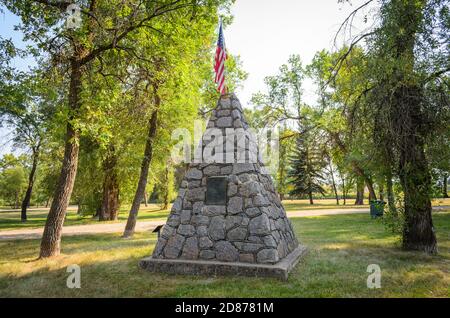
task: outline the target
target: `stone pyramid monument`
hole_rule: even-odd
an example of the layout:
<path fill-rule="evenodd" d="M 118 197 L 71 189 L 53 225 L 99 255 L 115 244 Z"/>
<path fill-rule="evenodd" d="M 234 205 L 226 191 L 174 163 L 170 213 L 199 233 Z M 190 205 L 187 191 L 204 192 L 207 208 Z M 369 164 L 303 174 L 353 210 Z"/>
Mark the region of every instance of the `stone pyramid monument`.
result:
<path fill-rule="evenodd" d="M 220 97 L 217 107 L 212 112 L 203 139 L 197 150 L 202 150 L 202 154 L 212 153 L 200 162 L 190 164 L 181 185 L 178 196 L 174 203 L 169 217 L 160 234 L 152 256 L 140 261 L 140 266 L 148 270 L 175 273 L 217 275 L 224 274 L 255 276 L 274 276 L 286 280 L 289 271 L 293 268 L 306 249 L 299 243 L 273 184 L 271 177 L 266 171 L 254 139 L 249 131 L 249 127 L 243 115 L 243 110 L 235 94 L 227 94 Z"/>

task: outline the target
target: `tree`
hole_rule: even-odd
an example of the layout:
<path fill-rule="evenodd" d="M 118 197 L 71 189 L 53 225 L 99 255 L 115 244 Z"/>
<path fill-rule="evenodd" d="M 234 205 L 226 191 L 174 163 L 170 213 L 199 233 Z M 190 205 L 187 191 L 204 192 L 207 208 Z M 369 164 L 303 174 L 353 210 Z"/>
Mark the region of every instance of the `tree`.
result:
<path fill-rule="evenodd" d="M 288 178 L 290 167 L 289 158 L 295 145 L 296 141 L 295 137 L 307 131 L 302 130 L 307 127 L 300 123 L 304 121 L 310 122 L 302 108 L 308 107 L 303 103 L 302 96 L 303 92 L 302 88 L 302 84 L 305 77 L 305 70 L 299 55 L 291 55 L 286 64 L 281 65 L 277 74 L 265 77 L 266 91 L 256 93 L 252 95 L 251 103 L 255 106 L 255 110 L 250 114 L 248 110 L 246 115 L 252 115 L 247 117 L 254 128 L 271 128 L 276 126 L 280 127 L 279 134 L 280 136 L 278 166 L 278 170 L 273 172 L 277 190 L 282 200 L 289 191 L 290 184 Z M 298 131 L 290 127 L 299 127 Z"/>
<path fill-rule="evenodd" d="M 0 196 L 12 207 L 17 209 L 19 206 L 20 198 L 25 190 L 27 185 L 26 178 L 26 174 L 25 170 L 24 165 L 25 158 L 22 156 L 18 158 L 12 155 L 6 154 L 0 162 Z"/>
<path fill-rule="evenodd" d="M 266 126 L 273 125 L 280 122 L 286 121 L 297 122 L 304 119 L 302 112 L 302 106 L 304 106 L 302 99 L 303 90 L 302 85 L 305 75 L 305 70 L 299 55 L 291 55 L 288 60 L 288 64 L 283 64 L 279 69 L 279 73 L 273 76 L 268 76 L 264 79 L 267 89 L 267 93 L 259 92 L 253 95 L 251 100 L 252 104 L 256 105 L 258 109 L 264 113 L 264 120 Z"/>
<path fill-rule="evenodd" d="M 170 163 L 168 162 L 165 166 L 163 172 L 163 176 L 161 179 L 161 190 L 160 194 L 161 208 L 164 210 L 168 209 L 169 204 L 174 198 L 174 178 L 173 169 Z"/>
<path fill-rule="evenodd" d="M 289 189 L 288 175 L 290 166 L 289 157 L 292 152 L 292 150 L 295 146 L 295 139 L 291 137 L 295 136 L 296 132 L 292 130 L 287 128 L 287 124 L 283 123 L 282 129 L 280 130 L 279 143 L 279 154 L 278 169 L 276 177 L 276 189 L 280 196 L 281 201 L 285 199 L 285 195 L 289 193 Z"/>
<path fill-rule="evenodd" d="M 447 185 L 449 176 L 447 172 L 445 175 L 444 173 L 443 180 L 443 184 L 442 188 L 443 194 L 443 198 L 449 198 Z"/>
<path fill-rule="evenodd" d="M 107 153 L 106 157 L 103 162 L 104 178 L 103 185 L 102 202 L 100 210 L 99 220 L 117 220 L 120 205 L 119 196 L 119 181 L 117 171 L 117 160 L 118 160 L 115 148 L 113 144 L 110 144 Z"/>
<path fill-rule="evenodd" d="M 110 51 L 120 50 L 125 52 L 132 58 L 136 52 L 127 45 L 127 40 L 144 28 L 146 32 L 161 32 L 152 25 L 155 20 L 163 20 L 165 16 L 172 15 L 181 10 L 195 19 L 197 9 L 206 4 L 198 4 L 194 1 L 182 0 L 161 0 L 143 3 L 136 1 L 116 1 L 118 2 L 90 0 L 87 4 L 80 1 L 78 7 L 82 16 L 78 28 L 67 28 L 61 27 L 65 12 L 71 2 L 28 0 L 14 1 L 4 0 L 1 2 L 11 11 L 21 17 L 22 21 L 21 29 L 27 38 L 38 43 L 39 47 L 51 55 L 55 62 L 61 61 L 68 69 L 69 84 L 67 89 L 69 114 L 67 120 L 67 125 L 65 143 L 65 152 L 59 180 L 48 216 L 41 244 L 40 258 L 58 255 L 60 251 L 61 232 L 66 209 L 72 192 L 77 170 L 80 134 L 84 123 L 79 121 L 83 103 L 83 82 L 86 71 Z M 215 5 L 214 1 L 205 5 Z M 170 23 L 170 19 L 166 19 L 165 23 Z"/>
<path fill-rule="evenodd" d="M 371 93 L 372 100 L 377 99 L 377 109 L 385 114 L 383 132 L 393 141 L 391 147 L 404 197 L 404 209 L 405 219 L 402 238 L 404 249 L 420 250 L 430 253 L 437 253 L 437 242 L 431 214 L 431 202 L 430 198 L 431 180 L 429 164 L 425 153 L 427 137 L 439 120 L 435 116 L 443 112 L 442 101 L 435 98 L 446 92 L 445 87 L 438 78 L 450 70 L 448 66 L 449 52 L 435 46 L 435 41 L 446 38 L 447 29 L 437 31 L 435 25 L 442 19 L 448 18 L 445 1 L 389 1 L 382 6 L 382 23 L 371 40 L 374 48 L 370 52 L 374 63 L 383 65 L 374 75 L 375 86 Z M 442 63 L 440 59 L 446 56 L 446 62 Z"/>
<path fill-rule="evenodd" d="M 359 178 L 357 178 L 356 185 L 356 192 L 355 205 L 363 205 L 364 203 L 364 182 Z"/>
<path fill-rule="evenodd" d="M 317 85 L 318 102 L 321 107 L 321 111 L 317 117 L 316 126 L 328 134 L 328 145 L 336 158 L 340 157 L 339 161 L 364 183 L 357 189 L 360 195 L 357 204 L 362 204 L 362 195 L 361 191 L 366 183 L 370 199 L 377 199 L 372 178 L 374 165 L 372 164 L 373 152 L 374 147 L 371 143 L 372 124 L 365 116 L 355 116 L 360 113 L 354 110 L 367 107 L 359 97 L 366 89 L 366 82 L 360 79 L 365 79 L 364 70 L 364 56 L 361 48 L 354 48 L 347 58 L 348 63 L 341 66 L 336 74 L 331 73 L 336 60 L 348 49 L 344 48 L 338 53 L 332 54 L 324 50 L 316 53 L 311 64 L 307 66 L 307 73 Z"/>
<path fill-rule="evenodd" d="M 442 117 L 442 124 L 437 125 L 433 133 L 428 138 L 426 153 L 429 160 L 429 164 L 432 169 L 432 176 L 434 177 L 434 181 L 441 186 L 440 193 L 443 198 L 448 198 L 448 188 L 447 190 L 448 179 L 450 175 L 450 125 L 450 107 L 448 107 L 446 111 L 444 110 L 441 115 Z"/>
<path fill-rule="evenodd" d="M 142 160 L 140 176 L 131 208 L 123 236 L 128 237 L 132 236 L 134 233 L 135 226 L 140 205 L 144 197 L 145 187 L 146 189 L 148 173 L 153 154 L 153 141 L 156 135 L 157 125 L 157 121 L 159 109 L 161 105 L 161 99 L 158 92 L 158 85 L 154 83 L 153 88 L 153 109 L 148 125 L 148 133 L 146 142 L 145 147 L 143 160 Z"/>
<path fill-rule="evenodd" d="M 41 153 L 41 149 L 47 129 L 47 123 L 51 118 L 55 108 L 55 95 L 45 78 L 43 78 L 40 70 L 35 70 L 33 74 L 16 74 L 3 88 L 1 93 L 0 112 L 0 119 L 2 119 L 2 124 L 13 130 L 13 146 L 31 152 L 31 164 L 29 170 L 27 189 L 23 198 L 21 206 L 21 219 L 23 222 L 27 220 L 27 209 L 30 203 L 31 198 L 36 176 L 36 172 Z"/>
<path fill-rule="evenodd" d="M 321 185 L 323 183 L 324 179 L 322 175 L 323 163 L 320 155 L 310 142 L 305 136 L 297 137 L 296 147 L 291 158 L 291 170 L 289 171 L 288 176 L 293 187 L 293 188 L 289 194 L 298 196 L 307 195 L 312 206 L 313 202 L 313 193 L 319 193 L 324 195 L 325 191 Z"/>
<path fill-rule="evenodd" d="M 326 157 L 327 167 L 327 171 L 329 176 L 331 180 L 331 183 L 334 194 L 335 194 L 336 204 L 339 205 L 339 197 L 335 180 L 335 169 L 333 168 L 333 164 L 329 154 L 326 154 L 325 157 Z"/>
<path fill-rule="evenodd" d="M 398 177 L 403 195 L 402 209 L 404 216 L 402 235 L 403 248 L 411 250 L 419 250 L 434 254 L 437 250 L 437 243 L 431 215 L 431 181 L 429 161 L 426 154 L 430 134 L 443 125 L 448 118 L 448 80 L 450 54 L 447 46 L 440 45 L 448 40 L 449 26 L 447 22 L 449 13 L 446 1 L 438 0 L 427 1 L 423 0 L 393 0 L 382 2 L 377 26 L 368 32 L 356 36 L 334 65 L 330 82 L 334 79 L 348 60 L 354 50 L 362 40 L 366 40 L 367 46 L 364 56 L 365 65 L 362 67 L 366 78 L 354 77 L 354 81 L 361 83 L 365 86 L 363 92 L 358 92 L 354 100 L 363 103 L 352 103 L 372 106 L 365 108 L 354 108 L 353 114 L 365 118 L 372 128 L 375 153 L 381 159 L 386 159 L 387 175 L 391 171 Z M 351 21 L 351 17 L 344 22 L 343 27 Z"/>

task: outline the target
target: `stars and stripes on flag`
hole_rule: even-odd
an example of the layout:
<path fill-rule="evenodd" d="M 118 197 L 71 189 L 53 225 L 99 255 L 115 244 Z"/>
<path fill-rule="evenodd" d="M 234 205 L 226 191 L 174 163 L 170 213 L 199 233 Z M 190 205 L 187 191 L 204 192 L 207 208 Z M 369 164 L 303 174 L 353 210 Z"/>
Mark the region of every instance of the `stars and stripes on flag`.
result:
<path fill-rule="evenodd" d="M 227 90 L 225 83 L 225 60 L 227 59 L 227 55 L 226 51 L 222 25 L 222 20 L 219 26 L 219 36 L 216 49 L 214 70 L 216 74 L 215 78 L 215 82 L 217 85 L 217 90 L 222 94 L 226 94 Z"/>

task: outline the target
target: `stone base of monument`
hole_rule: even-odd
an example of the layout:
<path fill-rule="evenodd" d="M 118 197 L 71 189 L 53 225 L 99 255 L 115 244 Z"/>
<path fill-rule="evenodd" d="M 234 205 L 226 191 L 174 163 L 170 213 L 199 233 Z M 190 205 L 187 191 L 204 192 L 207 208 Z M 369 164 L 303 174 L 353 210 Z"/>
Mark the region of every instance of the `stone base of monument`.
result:
<path fill-rule="evenodd" d="M 235 262 L 205 261 L 197 260 L 171 259 L 159 259 L 150 257 L 142 259 L 139 263 L 140 267 L 151 272 L 160 272 L 172 274 L 179 274 L 215 276 L 227 275 L 238 276 L 263 277 L 274 277 L 283 280 L 287 280 L 289 272 L 295 267 L 301 258 L 306 254 L 307 250 L 305 246 L 300 245 L 279 262 L 274 264 L 262 264 Z"/>

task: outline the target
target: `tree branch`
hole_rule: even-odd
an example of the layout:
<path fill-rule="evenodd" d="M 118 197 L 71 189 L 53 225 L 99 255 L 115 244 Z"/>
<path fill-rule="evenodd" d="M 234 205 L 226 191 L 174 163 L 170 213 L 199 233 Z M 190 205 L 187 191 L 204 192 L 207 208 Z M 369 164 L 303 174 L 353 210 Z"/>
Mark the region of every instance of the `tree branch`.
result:
<path fill-rule="evenodd" d="M 37 3 L 46 5 L 52 7 L 60 9 L 61 11 L 65 11 L 69 5 L 73 4 L 72 2 L 66 1 L 61 1 L 57 0 L 53 1 L 45 0 L 32 0 Z"/>
<path fill-rule="evenodd" d="M 331 75 L 330 77 L 325 83 L 322 88 L 324 88 L 329 85 L 330 82 L 335 79 L 344 62 L 345 62 L 347 57 L 349 56 L 353 49 L 360 41 L 369 36 L 375 34 L 375 30 L 364 34 L 360 36 L 355 40 L 352 42 L 347 51 L 338 58 L 336 62 L 331 71 Z"/>
<path fill-rule="evenodd" d="M 187 7 L 191 5 L 190 3 L 177 5 L 181 0 L 177 0 L 162 6 L 158 8 L 150 15 L 141 20 L 138 24 L 131 25 L 128 27 L 118 35 L 114 37 L 112 41 L 106 44 L 100 46 L 93 50 L 80 61 L 80 64 L 83 65 L 89 62 L 103 52 L 117 47 L 117 44 L 123 39 L 130 33 L 142 27 L 146 27 L 146 23 L 155 18 L 173 11 L 181 9 Z"/>
<path fill-rule="evenodd" d="M 364 7 L 371 3 L 374 0 L 369 0 L 351 12 L 343 22 L 340 26 L 334 37 L 333 42 L 336 47 L 336 45 L 337 37 L 341 31 L 345 26 L 345 29 L 347 24 L 350 20 L 351 21 L 350 24 L 352 24 L 353 19 L 357 12 Z"/>

